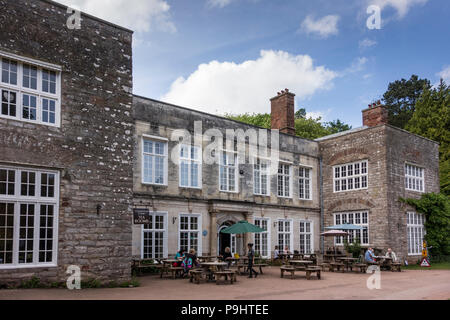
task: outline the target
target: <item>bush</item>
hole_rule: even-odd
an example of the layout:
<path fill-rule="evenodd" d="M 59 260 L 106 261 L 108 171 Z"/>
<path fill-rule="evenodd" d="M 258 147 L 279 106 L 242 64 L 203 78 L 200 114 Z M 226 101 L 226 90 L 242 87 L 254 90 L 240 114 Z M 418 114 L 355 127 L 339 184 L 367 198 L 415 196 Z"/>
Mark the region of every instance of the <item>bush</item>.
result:
<path fill-rule="evenodd" d="M 346 251 L 351 254 L 353 258 L 359 258 L 359 257 L 361 254 L 361 248 L 360 241 L 357 237 L 353 242 L 354 243 L 349 244 L 345 237 L 344 240 L 344 246 Z"/>

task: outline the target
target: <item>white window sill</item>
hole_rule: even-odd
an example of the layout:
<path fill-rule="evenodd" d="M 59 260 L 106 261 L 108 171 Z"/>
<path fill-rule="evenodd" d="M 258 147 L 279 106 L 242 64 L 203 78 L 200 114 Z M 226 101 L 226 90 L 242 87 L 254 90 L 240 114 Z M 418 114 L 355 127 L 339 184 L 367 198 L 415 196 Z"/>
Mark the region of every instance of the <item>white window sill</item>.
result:
<path fill-rule="evenodd" d="M 32 268 L 56 268 L 57 266 L 57 264 L 53 264 L 53 263 L 51 264 L 30 264 L 12 265 L 0 265 L 0 270 L 23 269 Z"/>

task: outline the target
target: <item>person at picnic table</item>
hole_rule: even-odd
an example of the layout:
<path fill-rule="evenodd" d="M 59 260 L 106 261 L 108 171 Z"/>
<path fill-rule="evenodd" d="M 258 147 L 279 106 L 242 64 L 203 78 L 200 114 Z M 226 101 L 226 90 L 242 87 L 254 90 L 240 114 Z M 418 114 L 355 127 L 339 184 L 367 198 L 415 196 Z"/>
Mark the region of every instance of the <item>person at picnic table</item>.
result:
<path fill-rule="evenodd" d="M 386 252 L 385 256 L 391 258 L 392 260 L 392 262 L 397 262 L 397 257 L 394 251 L 393 252 L 391 248 L 388 248 L 387 252 Z"/>
<path fill-rule="evenodd" d="M 372 248 L 369 247 L 365 254 L 365 261 L 368 262 L 374 263 L 375 261 L 374 254 Z"/>
<path fill-rule="evenodd" d="M 251 278 L 253 277 L 253 273 L 255 274 L 255 278 L 260 274 L 253 269 L 255 255 L 255 251 L 253 249 L 253 245 L 252 243 L 248 243 L 248 263 L 249 277 L 247 278 Z"/>
<path fill-rule="evenodd" d="M 176 254 L 175 256 L 175 260 L 179 260 L 172 265 L 175 267 L 180 267 L 183 260 L 185 256 L 185 251 L 184 249 L 180 249 Z"/>
<path fill-rule="evenodd" d="M 274 260 L 279 259 L 279 247 L 277 246 L 275 246 L 274 255 L 274 259 L 276 259 Z"/>
<path fill-rule="evenodd" d="M 183 267 L 184 275 L 187 275 L 191 269 L 198 266 L 198 263 L 195 249 L 190 249 L 189 253 L 185 255 L 185 256 L 181 264 L 182 269 Z"/>
<path fill-rule="evenodd" d="M 226 247 L 223 255 L 221 255 L 222 262 L 223 261 L 228 263 L 228 268 L 230 267 L 231 261 L 229 258 L 232 258 L 231 250 L 230 247 Z"/>

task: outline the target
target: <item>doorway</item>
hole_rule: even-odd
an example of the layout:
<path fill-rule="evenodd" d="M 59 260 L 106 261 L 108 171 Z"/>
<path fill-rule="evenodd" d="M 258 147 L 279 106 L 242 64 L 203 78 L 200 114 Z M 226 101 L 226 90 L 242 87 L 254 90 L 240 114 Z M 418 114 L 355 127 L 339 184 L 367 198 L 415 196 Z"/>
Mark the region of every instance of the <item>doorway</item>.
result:
<path fill-rule="evenodd" d="M 226 228 L 227 228 L 235 223 L 229 221 L 224 223 L 218 228 L 218 251 L 219 255 L 223 255 L 224 252 L 226 247 L 230 247 L 231 251 L 232 254 L 236 253 L 236 236 L 235 234 L 231 234 L 223 233 L 221 231 Z"/>

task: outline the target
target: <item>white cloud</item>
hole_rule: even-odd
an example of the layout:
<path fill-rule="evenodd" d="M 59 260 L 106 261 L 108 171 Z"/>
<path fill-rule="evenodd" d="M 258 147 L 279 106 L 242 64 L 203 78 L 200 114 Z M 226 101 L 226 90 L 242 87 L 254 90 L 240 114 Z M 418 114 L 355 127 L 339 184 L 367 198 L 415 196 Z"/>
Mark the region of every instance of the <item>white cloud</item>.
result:
<path fill-rule="evenodd" d="M 324 17 L 316 20 L 311 16 L 307 16 L 301 25 L 300 31 L 302 31 L 308 34 L 315 34 L 323 38 L 326 38 L 331 35 L 336 35 L 339 33 L 337 25 L 340 18 L 338 15 L 328 15 Z"/>
<path fill-rule="evenodd" d="M 341 76 L 345 76 L 349 74 L 358 72 L 362 71 L 369 60 L 365 57 L 357 57 L 348 68 L 338 74 Z"/>
<path fill-rule="evenodd" d="M 176 28 L 170 17 L 170 7 L 166 1 L 162 0 L 106 0 L 56 0 L 59 2 L 68 6 L 79 9 L 83 12 L 87 13 L 138 32 L 147 32 L 155 29 L 167 32 L 175 32 Z"/>
<path fill-rule="evenodd" d="M 217 7 L 222 8 L 230 4 L 233 0 L 208 0 L 208 5 L 212 7 Z"/>
<path fill-rule="evenodd" d="M 366 38 L 362 40 L 359 43 L 359 48 L 362 49 L 371 47 L 376 45 L 377 43 L 376 41 Z"/>
<path fill-rule="evenodd" d="M 328 121 L 326 120 L 332 111 L 332 109 L 328 109 L 324 111 L 314 111 L 306 112 L 306 118 L 311 118 L 316 119 L 320 117 L 322 119 L 319 121 L 323 123 Z"/>
<path fill-rule="evenodd" d="M 445 81 L 447 85 L 450 85 L 450 66 L 446 66 L 443 70 L 438 73 L 437 72 L 437 77 L 438 75 L 440 80 L 441 78 Z"/>
<path fill-rule="evenodd" d="M 261 51 L 260 56 L 255 60 L 249 60 L 242 63 L 212 61 L 198 66 L 197 70 L 186 78 L 181 77 L 172 83 L 170 90 L 160 99 L 168 102 L 185 106 L 212 113 L 237 113 L 254 112 L 259 113 L 270 112 L 270 98 L 274 97 L 279 91 L 288 88 L 296 95 L 298 100 L 309 97 L 321 89 L 328 89 L 332 87 L 332 80 L 336 77 L 337 73 L 322 66 L 314 66 L 312 58 L 307 55 L 293 55 L 283 51 L 271 51 Z"/>
<path fill-rule="evenodd" d="M 367 0 L 368 5 L 375 5 L 379 6 L 382 10 L 387 7 L 391 7 L 395 9 L 397 12 L 399 18 L 403 18 L 409 11 L 412 6 L 417 5 L 421 5 L 425 4 L 428 0 Z"/>

